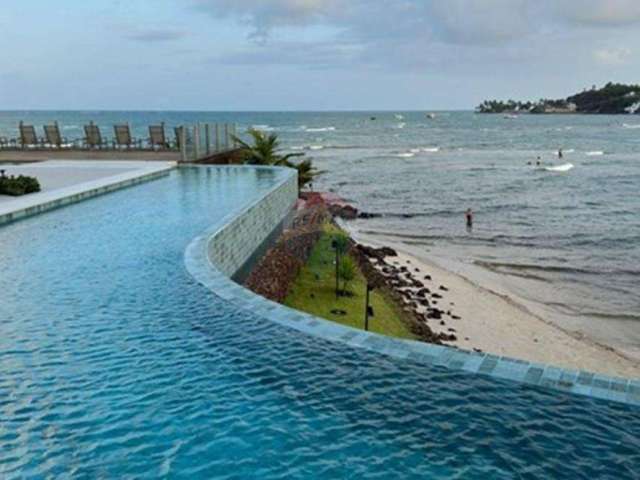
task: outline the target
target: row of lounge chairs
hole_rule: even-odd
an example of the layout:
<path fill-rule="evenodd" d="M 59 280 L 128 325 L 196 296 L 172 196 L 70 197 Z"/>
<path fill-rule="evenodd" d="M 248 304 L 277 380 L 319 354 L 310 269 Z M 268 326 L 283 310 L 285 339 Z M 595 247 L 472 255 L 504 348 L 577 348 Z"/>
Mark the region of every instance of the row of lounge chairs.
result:
<path fill-rule="evenodd" d="M 181 138 L 183 134 L 183 127 L 174 127 L 175 140 L 170 140 L 166 137 L 164 123 L 149 126 L 149 137 L 145 139 L 139 139 L 132 136 L 129 124 L 114 125 L 114 137 L 110 141 L 102 135 L 100 128 L 92 122 L 84 126 L 84 139 L 70 140 L 62 136 L 57 122 L 44 126 L 44 137 L 38 137 L 35 126 L 19 123 L 19 138 L 15 139 L 0 137 L 0 148 L 11 149 L 77 149 L 100 150 L 112 149 L 167 150 L 179 150 Z"/>

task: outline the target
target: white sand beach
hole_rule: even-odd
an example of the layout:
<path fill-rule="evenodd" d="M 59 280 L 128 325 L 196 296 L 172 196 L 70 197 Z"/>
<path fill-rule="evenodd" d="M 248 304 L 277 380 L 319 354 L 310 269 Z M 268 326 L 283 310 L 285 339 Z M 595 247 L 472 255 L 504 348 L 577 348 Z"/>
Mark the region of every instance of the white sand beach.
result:
<path fill-rule="evenodd" d="M 375 247 L 389 246 L 398 251 L 398 257 L 387 257 L 387 263 L 407 266 L 414 277 L 420 279 L 430 290 L 438 292 L 443 297 L 437 301 L 440 309 L 447 310 L 460 319 L 443 316 L 444 326 L 440 320 L 430 319 L 429 326 L 436 332 L 455 333 L 457 341 L 447 343 L 467 350 L 479 349 L 484 352 L 569 368 L 578 369 L 631 378 L 640 378 L 640 363 L 630 358 L 608 346 L 597 344 L 579 333 L 569 332 L 530 311 L 521 301 L 513 296 L 497 292 L 491 285 L 482 286 L 463 276 L 441 267 L 417 248 L 398 242 L 383 240 L 356 232 L 350 232 L 358 242 Z M 424 280 L 425 275 L 430 275 L 432 280 Z M 442 284 L 447 290 L 439 290 Z"/>

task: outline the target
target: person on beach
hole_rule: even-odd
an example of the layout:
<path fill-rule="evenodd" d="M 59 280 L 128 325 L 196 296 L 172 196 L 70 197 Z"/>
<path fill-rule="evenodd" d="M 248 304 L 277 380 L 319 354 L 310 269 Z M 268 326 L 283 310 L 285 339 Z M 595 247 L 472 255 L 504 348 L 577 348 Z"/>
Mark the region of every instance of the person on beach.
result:
<path fill-rule="evenodd" d="M 465 213 L 466 223 L 467 229 L 470 230 L 472 229 L 473 225 L 473 213 L 471 208 L 469 208 Z"/>

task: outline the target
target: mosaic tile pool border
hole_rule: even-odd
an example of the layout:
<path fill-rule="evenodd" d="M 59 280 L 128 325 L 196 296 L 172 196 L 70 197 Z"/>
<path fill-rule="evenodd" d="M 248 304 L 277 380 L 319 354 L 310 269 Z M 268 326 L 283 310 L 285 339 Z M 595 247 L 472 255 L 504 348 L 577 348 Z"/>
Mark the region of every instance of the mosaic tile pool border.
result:
<path fill-rule="evenodd" d="M 566 369 L 483 353 L 468 352 L 449 347 L 392 338 L 336 324 L 264 299 L 232 281 L 229 277 L 235 274 L 226 263 L 224 274 L 217 266 L 216 259 L 209 256 L 210 250 L 226 239 L 225 230 L 241 222 L 247 224 L 260 224 L 260 231 L 251 237 L 257 249 L 288 213 L 293 201 L 291 184 L 293 176 L 279 183 L 263 196 L 239 212 L 231 214 L 193 240 L 185 251 L 185 266 L 193 277 L 219 297 L 264 318 L 307 334 L 402 359 L 408 359 L 426 365 L 432 365 L 548 389 L 605 400 L 640 406 L 640 381 L 605 376 L 584 371 Z M 245 217 L 259 216 L 265 212 L 261 204 L 275 209 L 270 230 L 266 223 Z M 274 215 L 276 210 L 281 217 Z M 278 203 L 272 200 L 277 197 Z"/>

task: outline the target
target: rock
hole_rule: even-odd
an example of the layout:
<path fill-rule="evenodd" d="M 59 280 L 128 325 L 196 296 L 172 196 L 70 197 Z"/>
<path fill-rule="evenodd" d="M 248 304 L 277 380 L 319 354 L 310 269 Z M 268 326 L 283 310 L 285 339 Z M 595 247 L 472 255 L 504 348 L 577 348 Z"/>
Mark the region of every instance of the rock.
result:
<path fill-rule="evenodd" d="M 446 287 L 442 285 L 440 285 L 439 289 L 442 291 L 448 291 L 450 290 Z"/>
<path fill-rule="evenodd" d="M 448 328 L 448 331 L 451 332 L 455 332 L 457 331 L 453 328 Z"/>
<path fill-rule="evenodd" d="M 340 205 L 334 204 L 329 207 L 330 212 L 335 216 L 348 220 L 353 220 L 358 218 L 358 211 L 355 207 L 348 205 Z"/>
<path fill-rule="evenodd" d="M 432 296 L 432 297 L 437 299 L 441 299 L 443 298 L 440 294 L 436 293 L 435 292 Z"/>
<path fill-rule="evenodd" d="M 445 326 L 445 322 L 443 321 L 441 321 L 440 324 L 441 326 Z"/>
<path fill-rule="evenodd" d="M 451 318 L 455 320 L 459 320 L 462 318 L 459 316 L 455 315 L 451 315 Z"/>
<path fill-rule="evenodd" d="M 425 275 L 424 277 L 424 281 L 425 280 L 431 281 L 432 279 L 433 278 L 429 275 Z"/>
<path fill-rule="evenodd" d="M 310 294 L 310 298 L 315 299 L 315 295 L 316 294 L 312 293 Z"/>
<path fill-rule="evenodd" d="M 416 269 L 415 267 L 414 272 L 420 272 L 420 271 L 417 267 Z"/>

